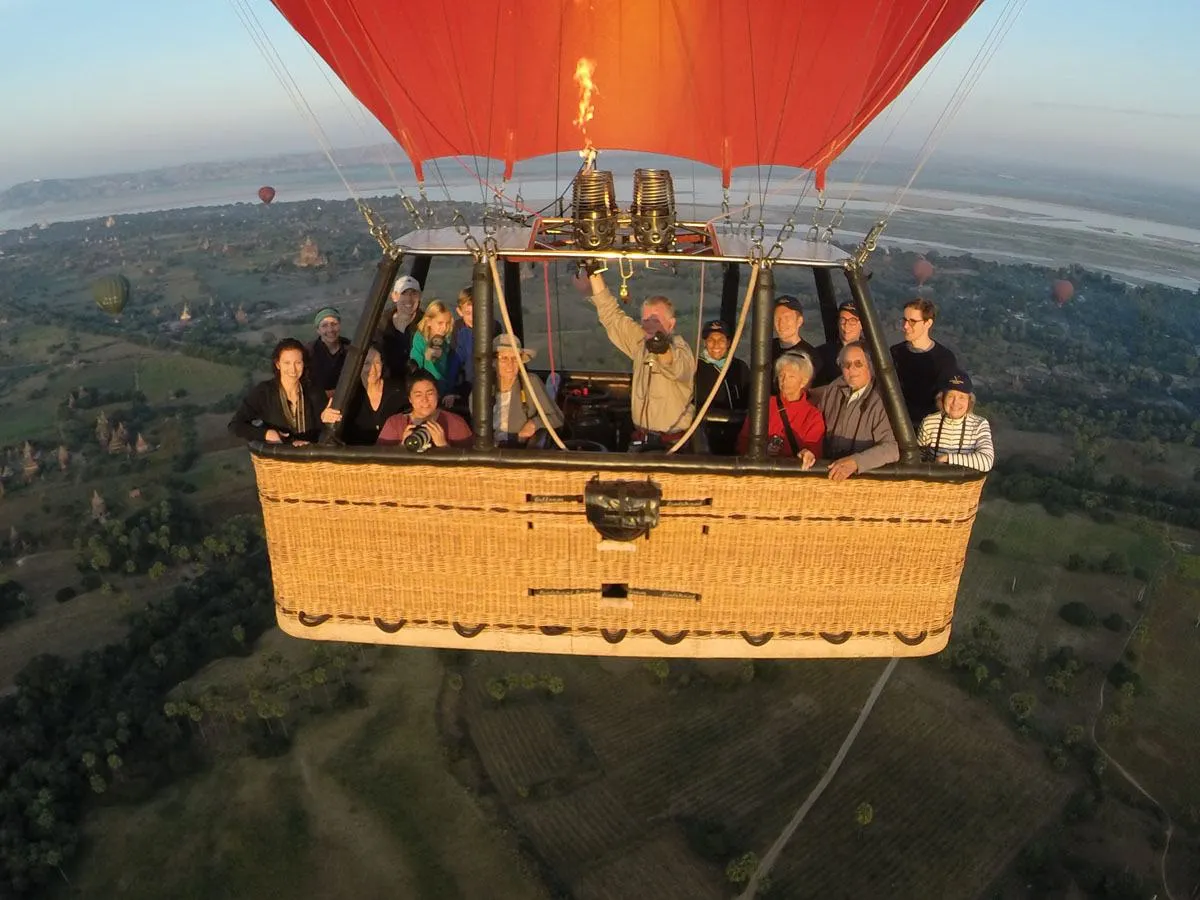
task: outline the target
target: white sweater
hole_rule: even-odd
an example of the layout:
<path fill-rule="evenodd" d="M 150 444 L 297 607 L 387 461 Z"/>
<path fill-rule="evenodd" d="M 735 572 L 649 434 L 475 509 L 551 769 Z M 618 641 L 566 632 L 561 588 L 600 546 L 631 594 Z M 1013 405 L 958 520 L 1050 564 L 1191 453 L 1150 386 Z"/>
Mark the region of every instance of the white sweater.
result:
<path fill-rule="evenodd" d="M 987 472 L 992 468 L 994 461 L 994 447 L 989 423 L 985 418 L 974 413 L 969 413 L 961 419 L 952 419 L 939 411 L 926 416 L 921 423 L 918 436 L 919 445 L 931 449 L 934 455 L 947 454 L 948 462 Z"/>

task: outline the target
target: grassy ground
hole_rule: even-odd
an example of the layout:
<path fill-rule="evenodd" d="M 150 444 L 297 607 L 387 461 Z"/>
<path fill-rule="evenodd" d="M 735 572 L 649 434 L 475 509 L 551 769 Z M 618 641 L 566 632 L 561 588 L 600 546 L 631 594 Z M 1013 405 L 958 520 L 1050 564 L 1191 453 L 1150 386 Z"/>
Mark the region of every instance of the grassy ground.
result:
<path fill-rule="evenodd" d="M 1099 627 L 1084 629 L 1068 626 L 1057 613 L 1065 604 L 1076 601 L 1086 603 L 1100 621 L 1114 611 L 1131 623 L 1138 614 L 1135 604 L 1143 583 L 1131 577 L 1067 570 L 1064 565 L 1069 555 L 1075 552 L 1094 564 L 1113 551 L 1124 554 L 1131 568 L 1137 566 L 1153 572 L 1167 553 L 1161 533 L 1124 519 L 1112 524 L 1101 524 L 1081 515 L 1050 516 L 1038 504 L 1014 504 L 1004 500 L 990 500 L 981 506 L 972 539 L 973 548 L 989 538 L 998 545 L 995 553 L 984 553 L 975 548 L 969 551 L 960 586 L 955 625 L 961 631 L 983 616 L 999 632 L 1011 663 L 1032 668 L 1040 653 L 1070 644 L 1081 657 L 1101 664 L 1100 675 L 1115 658 L 1126 635 Z"/>
<path fill-rule="evenodd" d="M 768 664 L 750 685 L 720 689 L 696 678 L 736 675 L 738 663 L 672 664 L 669 683 L 660 687 L 638 663 L 493 657 L 481 659 L 468 678 L 468 729 L 491 779 L 521 830 L 577 897 L 624 898 L 654 880 L 646 896 L 722 898 L 730 888 L 722 874 L 725 860 L 748 850 L 763 853 L 813 787 L 840 744 L 880 669 L 878 660 Z M 845 769 L 787 850 L 774 878 L 779 896 L 970 896 L 984 886 L 1046 815 L 1053 814 L 1070 781 L 1056 781 L 1034 747 L 1020 743 L 983 703 L 964 699 L 958 690 L 911 662 L 889 687 Z M 525 668 L 559 674 L 567 685 L 563 697 L 553 701 L 518 695 L 498 707 L 481 693 L 487 678 Z M 879 816 L 875 830 L 860 838 L 853 811 L 862 801 L 872 802 Z"/>
<path fill-rule="evenodd" d="M 524 872 L 513 838 L 488 824 L 476 803 L 446 771 L 433 714 L 442 672 L 434 652 L 371 651 L 374 669 L 368 681 L 368 709 L 321 713 L 297 727 L 289 754 L 272 760 L 217 756 L 210 770 L 169 787 L 144 806 L 100 808 L 88 821 L 89 852 L 75 876 L 72 896 L 141 898 L 292 897 L 328 900 L 405 897 L 535 900 L 545 895 L 538 883 Z M 223 660 L 195 678 L 196 685 L 241 682 L 265 652 L 284 647 L 290 665 L 300 664 L 313 646 L 270 632 L 252 658 Z"/>
<path fill-rule="evenodd" d="M 22 566 L 8 565 L 4 570 L 5 575 L 19 581 L 31 598 L 34 615 L 12 623 L 0 631 L 0 692 L 8 687 L 17 673 L 35 656 L 42 653 L 56 654 L 69 659 L 122 638 L 126 631 L 125 615 L 162 596 L 179 583 L 186 570 L 182 568 L 173 569 L 157 582 L 143 576 L 131 578 L 110 576 L 120 590 L 107 594 L 98 590 L 81 594 L 64 603 L 58 603 L 53 596 L 60 587 L 71 586 L 79 588 L 80 576 L 73 563 L 74 551 L 64 550 L 35 554 L 27 558 Z"/>
<path fill-rule="evenodd" d="M 150 405 L 166 402 L 174 391 L 186 390 L 188 402 L 207 405 L 243 390 L 244 373 L 238 368 L 95 335 L 78 334 L 79 352 L 67 349 L 69 338 L 66 329 L 47 326 L 32 326 L 21 331 L 19 344 L 4 346 L 5 354 L 0 357 L 0 375 L 8 364 L 10 376 L 0 403 L 0 446 L 26 440 L 53 439 L 57 433 L 55 425 L 57 408 L 70 391 L 83 387 L 110 391 L 141 390 Z"/>
<path fill-rule="evenodd" d="M 1139 779 L 1155 797 L 1165 804 L 1175 819 L 1193 826 L 1200 824 L 1200 758 L 1197 754 L 1197 737 L 1200 733 L 1200 707 L 1195 698 L 1200 676 L 1200 581 L 1182 577 L 1169 577 L 1157 589 L 1148 619 L 1149 639 L 1141 650 L 1139 669 L 1144 685 L 1143 693 L 1134 700 L 1128 722 L 1106 732 L 1103 739 L 1115 757 Z"/>
<path fill-rule="evenodd" d="M 981 505 L 972 538 L 973 546 L 986 538 L 996 540 L 1002 555 L 1020 561 L 1056 565 L 1062 565 L 1070 554 L 1079 553 L 1087 559 L 1098 559 L 1108 552 L 1117 551 L 1124 553 L 1130 565 L 1152 569 L 1165 553 L 1161 531 L 1155 528 L 1139 528 L 1127 520 L 1113 524 L 1100 524 L 1085 516 L 1070 513 L 1061 517 L 1049 516 L 1039 504 L 1019 504 L 1001 499 L 991 499 Z"/>
<path fill-rule="evenodd" d="M 1069 776 L 1054 776 L 1041 758 L 1037 746 L 1019 740 L 982 705 L 947 692 L 945 684 L 915 663 L 902 663 L 830 790 L 819 801 L 782 856 L 773 878 L 781 896 L 844 897 L 973 897 L 999 873 L 1030 834 L 1057 812 L 1074 783 Z M 865 828 L 856 822 L 856 809 L 864 801 L 872 806 L 873 820 Z"/>

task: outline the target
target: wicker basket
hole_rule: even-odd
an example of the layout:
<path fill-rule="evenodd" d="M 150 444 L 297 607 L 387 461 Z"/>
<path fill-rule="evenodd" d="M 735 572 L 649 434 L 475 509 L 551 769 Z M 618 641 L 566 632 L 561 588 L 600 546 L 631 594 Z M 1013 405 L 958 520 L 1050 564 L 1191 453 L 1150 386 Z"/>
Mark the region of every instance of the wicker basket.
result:
<path fill-rule="evenodd" d="M 629 543 L 604 541 L 586 520 L 582 495 L 592 477 L 630 480 L 629 471 L 488 464 L 487 460 L 444 462 L 398 455 L 395 462 L 277 458 L 253 454 L 269 548 L 279 625 L 296 637 L 460 648 L 628 656 L 773 657 L 919 656 L 939 652 L 948 640 L 958 584 L 983 482 L 857 477 L 837 484 L 813 473 L 761 474 L 667 470 L 646 475 L 662 490 L 661 522 L 645 537 Z"/>

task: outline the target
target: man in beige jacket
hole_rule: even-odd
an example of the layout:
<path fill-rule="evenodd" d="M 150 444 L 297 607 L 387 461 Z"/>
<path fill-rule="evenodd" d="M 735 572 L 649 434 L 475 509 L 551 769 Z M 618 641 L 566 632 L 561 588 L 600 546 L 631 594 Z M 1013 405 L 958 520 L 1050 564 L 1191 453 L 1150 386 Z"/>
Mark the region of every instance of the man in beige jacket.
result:
<path fill-rule="evenodd" d="M 673 305 L 668 298 L 661 296 L 648 297 L 642 304 L 640 323 L 623 312 L 599 272 L 590 276 L 591 299 L 597 309 L 599 320 L 613 345 L 632 360 L 631 413 L 633 428 L 631 449 L 664 449 L 674 443 L 690 425 L 694 417 L 693 386 L 696 367 L 695 356 L 685 339 L 673 333 L 676 321 Z"/>

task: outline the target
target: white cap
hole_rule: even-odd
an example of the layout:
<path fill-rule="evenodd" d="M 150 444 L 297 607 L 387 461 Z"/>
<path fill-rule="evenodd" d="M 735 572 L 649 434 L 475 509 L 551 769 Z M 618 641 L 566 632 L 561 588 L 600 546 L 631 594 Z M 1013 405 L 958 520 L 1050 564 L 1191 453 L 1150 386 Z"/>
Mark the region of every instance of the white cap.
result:
<path fill-rule="evenodd" d="M 421 286 L 416 278 L 410 275 L 400 277 L 395 282 L 392 289 L 392 294 L 399 294 L 411 290 L 417 291 L 419 294 L 422 290 Z"/>

